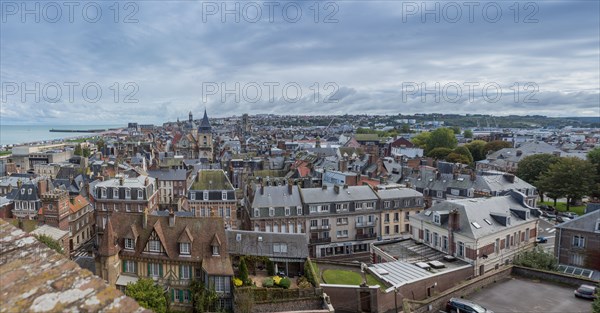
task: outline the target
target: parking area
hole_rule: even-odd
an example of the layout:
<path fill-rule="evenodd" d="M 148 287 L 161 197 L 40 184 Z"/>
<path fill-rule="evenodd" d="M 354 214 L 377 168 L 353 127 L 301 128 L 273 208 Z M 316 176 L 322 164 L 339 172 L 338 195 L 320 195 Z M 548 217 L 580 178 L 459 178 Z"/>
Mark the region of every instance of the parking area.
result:
<path fill-rule="evenodd" d="M 486 288 L 467 297 L 469 299 L 496 313 L 507 312 L 555 312 L 559 313 L 591 312 L 591 301 L 577 298 L 573 295 L 574 288 L 566 287 L 549 283 L 530 280 L 519 278 L 511 278 L 511 279 L 493 284 Z"/>

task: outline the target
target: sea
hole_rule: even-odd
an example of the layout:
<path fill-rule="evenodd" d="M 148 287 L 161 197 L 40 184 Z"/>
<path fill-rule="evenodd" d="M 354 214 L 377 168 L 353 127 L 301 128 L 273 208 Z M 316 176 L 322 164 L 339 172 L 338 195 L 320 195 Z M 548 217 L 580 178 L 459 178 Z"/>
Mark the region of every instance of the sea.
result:
<path fill-rule="evenodd" d="M 54 140 L 94 136 L 94 133 L 75 133 L 67 132 L 63 133 L 59 132 L 50 132 L 51 129 L 64 129 L 77 130 L 98 129 L 121 128 L 126 127 L 126 125 L 8 125 L 0 124 L 0 147 L 36 142 L 37 143 Z"/>

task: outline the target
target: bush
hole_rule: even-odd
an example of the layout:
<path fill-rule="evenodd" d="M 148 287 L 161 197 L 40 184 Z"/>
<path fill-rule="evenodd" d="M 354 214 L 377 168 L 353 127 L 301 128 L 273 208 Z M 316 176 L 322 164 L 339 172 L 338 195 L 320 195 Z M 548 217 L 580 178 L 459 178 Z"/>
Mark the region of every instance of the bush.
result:
<path fill-rule="evenodd" d="M 297 283 L 298 287 L 302 289 L 311 288 L 312 286 L 312 285 L 308 280 L 306 277 L 302 276 L 297 279 Z"/>
<path fill-rule="evenodd" d="M 243 285 L 243 281 L 242 280 L 238 278 L 234 278 L 233 280 L 234 286 L 239 287 L 241 287 Z"/>
<path fill-rule="evenodd" d="M 281 287 L 285 289 L 289 289 L 289 288 L 291 284 L 291 280 L 289 278 L 285 277 L 281 279 L 280 280 L 278 284 Z"/>
<path fill-rule="evenodd" d="M 279 284 L 282 279 L 283 278 L 279 276 L 275 276 L 274 275 L 273 280 L 275 284 Z"/>
<path fill-rule="evenodd" d="M 557 262 L 553 255 L 545 252 L 542 248 L 538 247 L 532 250 L 524 252 L 518 255 L 518 257 L 514 260 L 514 264 L 518 265 L 537 269 L 555 271 L 557 268 Z"/>
<path fill-rule="evenodd" d="M 270 277 L 271 276 L 275 275 L 275 270 L 273 262 L 271 260 L 267 260 L 266 263 L 267 273 Z"/>
<path fill-rule="evenodd" d="M 315 273 L 316 269 L 313 272 L 313 268 L 308 259 L 304 264 L 304 274 L 306 278 L 313 286 L 317 286 L 316 281 Z"/>
<path fill-rule="evenodd" d="M 273 278 L 269 277 L 266 277 L 262 282 L 262 286 L 268 288 L 270 288 L 274 286 L 274 282 Z"/>

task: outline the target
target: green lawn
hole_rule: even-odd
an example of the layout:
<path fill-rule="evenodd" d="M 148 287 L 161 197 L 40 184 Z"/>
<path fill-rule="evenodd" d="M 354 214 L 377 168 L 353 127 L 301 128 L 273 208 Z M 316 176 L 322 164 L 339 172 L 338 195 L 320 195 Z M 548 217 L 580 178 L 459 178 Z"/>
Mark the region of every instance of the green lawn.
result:
<path fill-rule="evenodd" d="M 7 151 L 0 151 L 0 156 L 9 155 L 13 152 L 10 150 Z"/>
<path fill-rule="evenodd" d="M 579 215 L 583 215 L 585 210 L 585 205 L 583 206 L 570 206 L 569 211 L 575 213 Z M 567 211 L 566 208 L 566 203 L 564 202 L 557 202 L 557 205 L 555 206 L 558 211 L 563 212 Z M 550 206 L 554 206 L 554 202 L 552 201 L 545 201 L 543 202 L 539 202 L 538 206 L 542 204 L 544 204 Z"/>
<path fill-rule="evenodd" d="M 82 138 L 70 139 L 66 140 L 66 142 L 73 143 L 82 143 L 90 140 L 94 138 L 92 137 L 85 137 L 87 138 Z"/>
<path fill-rule="evenodd" d="M 338 270 L 328 269 L 323 272 L 323 281 L 328 284 L 353 285 L 360 285 L 363 279 L 361 274 L 356 272 L 344 270 Z M 367 279 L 367 284 L 371 286 L 378 285 L 383 288 L 385 285 L 379 281 L 371 274 L 367 273 L 366 277 Z"/>

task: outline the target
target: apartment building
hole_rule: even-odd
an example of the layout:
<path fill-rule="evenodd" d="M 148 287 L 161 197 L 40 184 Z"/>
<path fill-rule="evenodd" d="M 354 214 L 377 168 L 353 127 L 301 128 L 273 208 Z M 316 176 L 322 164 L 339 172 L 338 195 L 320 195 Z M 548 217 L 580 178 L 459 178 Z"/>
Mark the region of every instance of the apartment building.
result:
<path fill-rule="evenodd" d="M 192 182 L 187 194 L 189 210 L 197 217 L 219 217 L 223 220 L 224 224 L 227 229 L 237 229 L 237 201 L 234 188 L 223 170 L 199 170 L 192 179 Z"/>
<path fill-rule="evenodd" d="M 424 208 L 424 204 L 423 195 L 418 191 L 408 188 L 393 187 L 388 189 L 377 189 L 376 192 L 380 200 L 379 211 L 379 228 L 381 231 L 381 239 L 388 239 L 397 238 L 404 234 L 410 234 L 410 226 L 409 221 L 411 216 L 420 213 Z"/>
<path fill-rule="evenodd" d="M 600 209 L 581 216 L 575 219 L 556 226 L 555 249 L 555 254 L 560 264 L 569 265 L 600 271 Z"/>
<path fill-rule="evenodd" d="M 165 168 L 163 169 L 147 171 L 148 176 L 156 179 L 159 192 L 159 206 L 161 209 L 166 208 L 171 204 L 176 203 L 176 198 L 185 196 L 188 188 L 187 183 L 188 171 L 184 169 L 171 169 Z"/>
<path fill-rule="evenodd" d="M 536 239 L 538 219 L 531 215 L 532 208 L 525 204 L 525 195 L 512 191 L 509 195 L 497 197 L 485 198 L 450 200 L 436 204 L 429 209 L 411 217 L 410 224 L 414 240 L 421 242 L 437 250 L 465 261 L 473 265 L 475 276 L 483 274 L 488 271 L 510 263 L 518 253 L 533 248 Z"/>
<path fill-rule="evenodd" d="M 248 214 L 250 218 L 251 227 L 254 231 L 258 231 L 278 233 L 304 233 L 305 229 L 306 217 L 303 213 L 303 206 L 300 194 L 300 188 L 296 185 L 289 184 L 282 186 L 265 186 L 261 184 L 255 188 L 255 194 L 250 208 Z"/>

